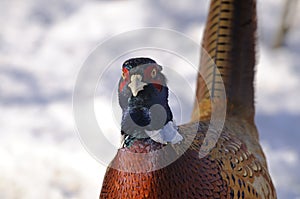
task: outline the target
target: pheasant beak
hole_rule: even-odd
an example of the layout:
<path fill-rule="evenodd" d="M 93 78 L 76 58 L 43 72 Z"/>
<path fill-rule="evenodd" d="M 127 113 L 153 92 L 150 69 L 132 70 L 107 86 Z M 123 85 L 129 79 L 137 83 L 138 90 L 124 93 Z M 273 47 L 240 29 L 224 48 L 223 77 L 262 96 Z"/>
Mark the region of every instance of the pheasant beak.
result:
<path fill-rule="evenodd" d="M 133 75 L 131 77 L 131 82 L 127 85 L 129 86 L 134 97 L 136 97 L 139 91 L 143 90 L 144 88 L 144 86 L 148 85 L 144 82 L 142 82 L 142 76 L 138 74 Z"/>

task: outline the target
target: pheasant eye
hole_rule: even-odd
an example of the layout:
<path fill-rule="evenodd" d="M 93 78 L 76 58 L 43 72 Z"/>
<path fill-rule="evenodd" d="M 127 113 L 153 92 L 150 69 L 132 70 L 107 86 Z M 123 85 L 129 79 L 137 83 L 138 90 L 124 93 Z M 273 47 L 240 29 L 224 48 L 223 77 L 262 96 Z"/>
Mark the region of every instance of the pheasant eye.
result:
<path fill-rule="evenodd" d="M 125 68 L 122 70 L 122 75 L 121 75 L 123 80 L 125 80 L 128 76 L 129 71 Z"/>
<path fill-rule="evenodd" d="M 157 73 L 156 69 L 154 67 L 153 70 L 151 72 L 151 77 L 154 78 L 156 77 Z"/>
<path fill-rule="evenodd" d="M 123 70 L 121 77 L 122 75 L 123 81 L 126 77 L 126 75 L 124 71 Z"/>

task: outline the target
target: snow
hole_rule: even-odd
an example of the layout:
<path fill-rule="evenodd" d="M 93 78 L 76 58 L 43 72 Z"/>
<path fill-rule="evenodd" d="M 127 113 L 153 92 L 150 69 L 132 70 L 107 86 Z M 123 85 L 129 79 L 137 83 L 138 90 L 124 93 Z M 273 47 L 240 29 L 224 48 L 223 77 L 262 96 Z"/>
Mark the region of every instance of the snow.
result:
<path fill-rule="evenodd" d="M 25 198 L 65 198 L 98 198 L 106 166 L 98 162 L 84 148 L 77 133 L 72 113 L 72 94 L 77 75 L 83 62 L 97 45 L 114 35 L 134 29 L 145 27 L 158 27 L 173 29 L 186 35 L 198 43 L 201 39 L 208 3 L 204 0 L 168 1 L 156 0 L 151 1 L 139 0 L 126 1 L 40 0 L 5 0 L 0 2 L 0 110 L 2 114 L 0 121 L 0 199 Z M 258 1 L 259 23 L 259 41 L 256 83 L 257 123 L 263 147 L 266 153 L 271 174 L 276 186 L 279 198 L 300 198 L 300 175 L 298 171 L 300 148 L 298 142 L 300 138 L 298 131 L 300 118 L 300 69 L 298 68 L 300 48 L 300 23 L 294 23 L 284 47 L 276 50 L 270 48 L 281 15 L 282 1 L 278 0 Z M 118 146 L 119 121 L 117 99 L 110 101 L 98 95 L 95 99 L 96 114 L 109 141 Z M 172 78 L 178 75 L 167 68 L 166 72 L 172 89 L 171 102 L 177 123 L 183 123 L 190 114 L 181 104 L 192 104 L 191 96 L 184 99 L 178 98 L 178 91 L 181 97 L 182 90 L 174 88 Z M 137 53 L 150 53 L 162 66 L 175 65 L 184 66 L 185 62 L 167 53 L 154 53 L 150 50 Z M 186 96 L 190 96 L 194 82 L 192 69 L 186 69 L 180 73 L 192 87 L 186 90 Z M 115 74 L 108 79 L 107 85 L 115 85 L 118 80 L 113 78 L 121 74 L 114 70 Z M 106 90 L 106 94 L 116 98 L 116 94 L 111 95 L 111 91 Z M 300 19 L 300 13 L 296 13 L 296 18 Z"/>

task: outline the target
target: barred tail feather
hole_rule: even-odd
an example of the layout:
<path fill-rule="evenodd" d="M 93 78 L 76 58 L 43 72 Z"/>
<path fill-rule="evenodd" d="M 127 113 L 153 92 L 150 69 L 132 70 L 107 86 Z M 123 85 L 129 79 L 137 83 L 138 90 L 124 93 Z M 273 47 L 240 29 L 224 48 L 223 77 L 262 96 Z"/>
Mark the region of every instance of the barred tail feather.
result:
<path fill-rule="evenodd" d="M 240 117 L 252 121 L 254 116 L 254 91 L 253 84 L 254 78 L 255 56 L 256 30 L 257 23 L 256 14 L 256 0 L 212 0 L 204 34 L 202 46 L 205 51 L 201 53 L 200 70 L 203 76 L 199 75 L 197 80 L 196 99 L 192 120 L 198 120 L 202 118 L 210 117 L 210 100 L 220 98 L 222 79 L 225 87 L 227 102 L 227 115 Z M 207 54 L 211 57 L 209 58 L 205 55 Z M 206 80 L 206 85 L 204 80 Z"/>

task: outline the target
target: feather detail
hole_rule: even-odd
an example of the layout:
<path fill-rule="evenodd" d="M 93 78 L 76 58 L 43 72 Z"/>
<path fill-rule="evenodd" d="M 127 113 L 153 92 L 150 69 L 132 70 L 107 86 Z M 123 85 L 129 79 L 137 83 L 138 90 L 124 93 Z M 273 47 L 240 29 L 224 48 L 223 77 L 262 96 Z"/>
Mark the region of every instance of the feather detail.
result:
<path fill-rule="evenodd" d="M 255 59 L 256 27 L 256 0 L 212 0 L 204 34 L 202 46 L 205 51 L 201 52 L 200 70 L 204 77 L 198 76 L 198 80 L 196 92 L 196 100 L 192 120 L 195 121 L 204 118 L 210 117 L 210 107 L 211 99 L 218 99 L 222 91 L 220 85 L 224 82 L 227 100 L 227 115 L 236 116 L 252 122 L 254 115 L 254 90 L 253 86 Z"/>
<path fill-rule="evenodd" d="M 153 140 L 160 143 L 164 144 L 169 143 L 174 144 L 178 143 L 183 140 L 183 139 L 182 135 L 180 135 L 177 129 L 175 122 L 171 121 L 169 121 L 162 129 L 156 130 L 150 130 L 152 131 L 145 130 L 146 134 Z"/>

